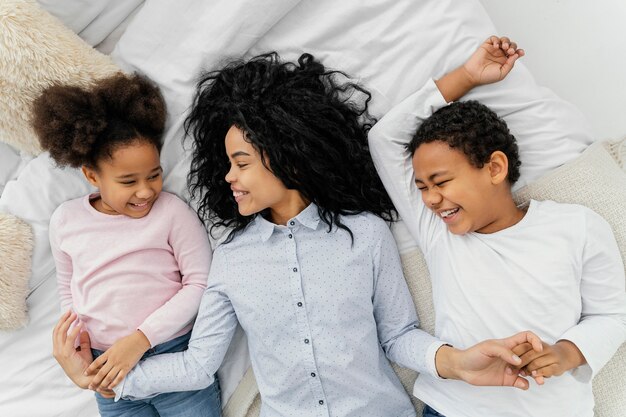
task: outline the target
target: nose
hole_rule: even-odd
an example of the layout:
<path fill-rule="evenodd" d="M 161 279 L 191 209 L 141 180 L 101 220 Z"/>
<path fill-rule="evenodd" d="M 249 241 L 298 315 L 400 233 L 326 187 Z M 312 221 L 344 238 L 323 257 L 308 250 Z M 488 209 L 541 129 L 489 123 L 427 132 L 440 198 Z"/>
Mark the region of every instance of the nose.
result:
<path fill-rule="evenodd" d="M 236 177 L 233 171 L 233 165 L 231 165 L 228 171 L 225 176 L 225 178 L 226 182 L 231 183 L 232 183 L 235 181 Z"/>
<path fill-rule="evenodd" d="M 422 191 L 422 197 L 423 201 L 426 206 L 431 208 L 435 207 L 441 203 L 442 199 L 443 199 L 441 194 L 435 190 L 429 189 L 427 189 Z"/>
<path fill-rule="evenodd" d="M 152 198 L 155 194 L 155 190 L 148 184 L 144 184 L 141 188 L 137 190 L 136 195 L 139 199 L 146 200 Z"/>

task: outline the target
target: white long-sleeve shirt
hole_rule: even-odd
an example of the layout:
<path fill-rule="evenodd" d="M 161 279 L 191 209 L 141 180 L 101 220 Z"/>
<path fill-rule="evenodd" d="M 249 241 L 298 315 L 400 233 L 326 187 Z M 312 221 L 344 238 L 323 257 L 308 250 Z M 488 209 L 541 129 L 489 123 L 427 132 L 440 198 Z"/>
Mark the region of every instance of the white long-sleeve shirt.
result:
<path fill-rule="evenodd" d="M 503 387 L 475 387 L 459 381 L 433 379 L 428 375 L 419 375 L 414 388 L 414 394 L 447 417 L 472 416 L 593 416 L 593 398 L 590 381 L 626 339 L 626 301 L 624 269 L 620 254 L 610 227 L 600 216 L 584 206 L 532 201 L 524 218 L 516 225 L 492 234 L 469 233 L 461 236 L 450 233 L 443 221 L 425 206 L 415 185 L 411 157 L 405 147 L 423 120 L 447 103 L 431 80 L 420 90 L 395 107 L 372 128 L 369 134 L 371 152 L 380 176 L 398 211 L 423 252 L 431 275 L 436 320 L 435 335 L 459 348 L 464 348 L 486 339 L 505 337 L 523 330 L 533 330 L 548 344 L 564 338 L 574 342 L 586 358 L 588 363 L 559 377 L 549 378 L 543 387 L 532 383 L 528 392 Z"/>
<path fill-rule="evenodd" d="M 320 220 L 316 206 L 312 204 L 284 226 L 278 226 L 259 216 L 231 242 L 220 246 L 215 251 L 208 283 L 187 351 L 179 353 L 159 355 L 139 363 L 115 390 L 123 398 L 145 398 L 161 392 L 199 389 L 210 384 L 228 346 L 238 320 L 247 334 L 252 363 L 262 400 L 261 417 L 352 417 L 415 416 L 415 409 L 386 358 L 435 377 L 435 353 L 442 343 L 417 327 L 417 318 L 391 232 L 383 220 L 369 213 L 341 217 L 341 222 L 350 228 L 355 240 L 344 230 L 333 227 L 332 231 Z"/>

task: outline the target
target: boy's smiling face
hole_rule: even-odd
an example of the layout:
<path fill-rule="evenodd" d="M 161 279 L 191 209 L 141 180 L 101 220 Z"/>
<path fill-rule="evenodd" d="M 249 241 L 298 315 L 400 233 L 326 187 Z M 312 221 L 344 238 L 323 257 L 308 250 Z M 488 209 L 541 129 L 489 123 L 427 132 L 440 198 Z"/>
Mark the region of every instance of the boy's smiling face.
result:
<path fill-rule="evenodd" d="M 451 233 L 462 235 L 470 232 L 491 233 L 510 226 L 508 209 L 512 202 L 510 187 L 506 178 L 507 167 L 506 156 L 500 152 L 494 152 L 491 159 L 481 168 L 474 167 L 462 151 L 450 147 L 446 142 L 434 141 L 421 144 L 415 151 L 412 160 L 417 185 L 425 205 L 446 223 Z"/>

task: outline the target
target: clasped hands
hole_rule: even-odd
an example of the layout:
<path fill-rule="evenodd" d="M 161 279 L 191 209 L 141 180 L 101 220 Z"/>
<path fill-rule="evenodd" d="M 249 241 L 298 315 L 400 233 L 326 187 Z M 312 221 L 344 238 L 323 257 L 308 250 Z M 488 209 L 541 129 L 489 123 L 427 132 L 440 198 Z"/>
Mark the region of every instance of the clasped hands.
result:
<path fill-rule="evenodd" d="M 126 337 L 120 339 L 95 360 L 92 355 L 89 336 L 88 332 L 81 332 L 82 324 L 78 323 L 68 334 L 68 331 L 77 318 L 76 314 L 68 311 L 61 318 L 53 330 L 53 355 L 68 376 L 75 384 L 84 389 L 91 389 L 98 392 L 105 398 L 114 398 L 115 394 L 112 388 L 118 385 L 135 365 L 146 351 L 150 348 L 150 343 L 143 333 L 137 331 Z M 80 338 L 79 347 L 75 347 L 76 338 Z"/>
<path fill-rule="evenodd" d="M 462 380 L 472 385 L 485 386 L 510 386 L 524 390 L 529 389 L 529 383 L 526 377 L 531 377 L 540 385 L 545 384 L 545 378 L 560 375 L 567 371 L 585 363 L 585 359 L 579 350 L 572 342 L 565 340 L 558 341 L 553 345 L 545 343 L 536 335 L 528 330 L 503 339 L 493 339 L 484 341 L 464 350 L 455 349 L 447 345 L 441 346 L 436 355 L 436 364 L 439 375 L 445 378 Z"/>

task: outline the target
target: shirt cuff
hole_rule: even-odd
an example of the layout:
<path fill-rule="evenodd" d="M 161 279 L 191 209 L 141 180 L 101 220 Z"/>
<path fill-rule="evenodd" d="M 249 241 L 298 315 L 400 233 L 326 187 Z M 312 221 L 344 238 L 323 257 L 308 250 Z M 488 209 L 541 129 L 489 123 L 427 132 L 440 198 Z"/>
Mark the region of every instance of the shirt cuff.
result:
<path fill-rule="evenodd" d="M 434 341 L 428 348 L 426 352 L 426 365 L 429 375 L 436 379 L 441 380 L 445 380 L 439 374 L 436 367 L 436 354 L 439 349 L 443 346 L 448 344 L 442 341 Z"/>
<path fill-rule="evenodd" d="M 113 390 L 115 394 L 114 401 L 115 402 L 119 401 L 122 397 L 123 393 L 123 389 L 125 384 L 127 380 L 127 378 L 124 378 L 121 383 L 111 389 Z"/>

